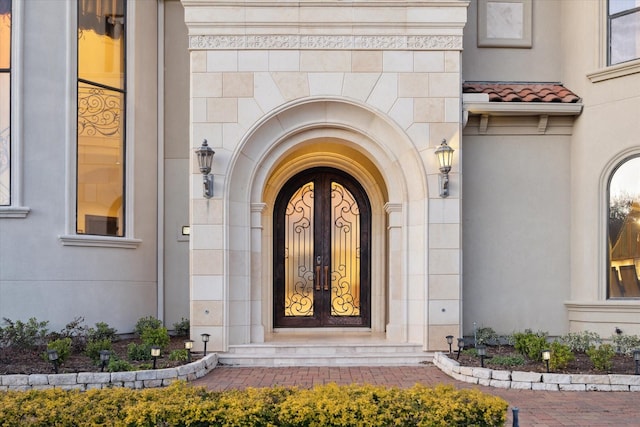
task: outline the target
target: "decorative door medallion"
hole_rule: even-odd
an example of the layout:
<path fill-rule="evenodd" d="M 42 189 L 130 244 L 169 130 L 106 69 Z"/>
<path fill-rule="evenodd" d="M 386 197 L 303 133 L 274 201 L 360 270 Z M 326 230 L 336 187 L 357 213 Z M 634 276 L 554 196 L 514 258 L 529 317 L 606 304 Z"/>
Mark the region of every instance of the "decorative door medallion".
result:
<path fill-rule="evenodd" d="M 348 174 L 332 168 L 314 168 L 294 176 L 283 188 L 277 198 L 274 208 L 274 327 L 370 327 L 370 255 L 371 213 L 370 204 L 362 187 Z"/>

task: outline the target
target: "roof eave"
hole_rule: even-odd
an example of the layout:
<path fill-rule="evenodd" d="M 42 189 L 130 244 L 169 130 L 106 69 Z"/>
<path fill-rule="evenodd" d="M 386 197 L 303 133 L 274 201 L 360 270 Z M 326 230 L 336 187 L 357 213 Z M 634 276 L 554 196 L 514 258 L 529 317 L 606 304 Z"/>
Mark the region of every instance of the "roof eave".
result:
<path fill-rule="evenodd" d="M 520 102 L 522 103 L 508 102 L 463 102 L 463 110 L 470 114 L 479 115 L 502 116 L 530 116 L 537 115 L 560 116 L 576 116 L 581 113 L 583 106 L 582 102 L 572 103 L 552 103 L 546 102 L 542 103 Z"/>

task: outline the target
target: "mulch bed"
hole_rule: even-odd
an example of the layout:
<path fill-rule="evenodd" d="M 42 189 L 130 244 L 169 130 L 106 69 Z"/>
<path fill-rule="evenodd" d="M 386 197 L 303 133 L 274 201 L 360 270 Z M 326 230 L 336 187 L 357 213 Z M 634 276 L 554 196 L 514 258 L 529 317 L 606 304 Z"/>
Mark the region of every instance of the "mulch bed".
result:
<path fill-rule="evenodd" d="M 608 371 L 599 371 L 593 368 L 593 364 L 587 355 L 583 353 L 576 353 L 574 362 L 570 362 L 566 369 L 552 371 L 553 373 L 570 374 L 584 374 L 593 375 L 616 374 L 633 375 L 635 372 L 635 363 L 632 356 L 617 354 L 614 356 L 612 369 Z M 546 366 L 544 362 L 531 361 L 525 358 L 525 364 L 516 366 L 503 366 L 492 363 L 492 356 L 514 356 L 518 354 L 512 346 L 505 345 L 501 346 L 491 346 L 487 347 L 487 355 L 484 361 L 485 368 L 499 370 L 503 370 L 546 373 Z M 479 357 L 461 352 L 458 362 L 462 366 L 477 367 L 481 367 L 481 361 Z M 457 357 L 457 351 L 454 350 L 449 357 L 454 361 Z"/>
<path fill-rule="evenodd" d="M 27 350 L 10 348 L 0 348 L 0 375 L 11 374 L 53 374 L 54 370 L 51 363 L 42 359 L 42 355 L 46 348 L 42 347 L 35 350 Z M 58 368 L 59 373 L 99 372 L 100 368 L 88 357 L 81 353 L 72 355 Z M 188 363 L 183 361 L 170 361 L 169 356 L 172 350 L 184 349 L 184 342 L 188 337 L 172 336 L 168 347 L 155 362 L 158 369 L 178 366 Z M 127 360 L 127 347 L 129 343 L 141 343 L 138 338 L 122 338 L 113 343 L 113 350 L 120 360 Z M 146 361 L 127 361 L 135 367 L 147 369 L 152 365 L 153 360 Z M 198 359 L 200 355 L 193 354 L 192 360 Z"/>

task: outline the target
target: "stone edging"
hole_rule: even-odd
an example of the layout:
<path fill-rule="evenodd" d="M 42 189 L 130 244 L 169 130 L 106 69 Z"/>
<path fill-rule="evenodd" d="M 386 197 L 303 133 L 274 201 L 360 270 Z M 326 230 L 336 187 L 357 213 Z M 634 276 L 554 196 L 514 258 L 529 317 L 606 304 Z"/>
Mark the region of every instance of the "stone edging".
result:
<path fill-rule="evenodd" d="M 561 374 L 513 371 L 491 370 L 493 369 L 460 366 L 458 362 L 447 357 L 444 353 L 436 352 L 432 362 L 444 373 L 457 380 L 473 384 L 509 389 L 553 391 L 640 391 L 640 376 L 632 375 L 619 375 L 615 374 L 603 375 Z"/>
<path fill-rule="evenodd" d="M 81 390 L 98 389 L 114 387 L 123 387 L 135 389 L 162 387 L 179 380 L 192 381 L 205 375 L 216 367 L 218 359 L 217 354 L 212 353 L 199 360 L 191 363 L 173 368 L 119 372 L 88 372 L 57 374 L 16 374 L 0 376 L 0 391 L 18 391 L 39 390 L 55 388 L 66 390 Z"/>

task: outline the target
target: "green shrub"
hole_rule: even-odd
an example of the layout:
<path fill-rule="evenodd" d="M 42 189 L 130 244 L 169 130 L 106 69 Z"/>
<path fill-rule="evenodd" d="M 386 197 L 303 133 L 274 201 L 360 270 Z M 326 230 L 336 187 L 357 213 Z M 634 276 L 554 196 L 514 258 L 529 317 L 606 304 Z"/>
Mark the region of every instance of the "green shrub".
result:
<path fill-rule="evenodd" d="M 67 338 L 56 339 L 52 341 L 47 344 L 47 351 L 52 350 L 56 350 L 58 355 L 58 363 L 63 364 L 67 360 L 71 353 L 72 339 L 67 337 Z M 42 355 L 43 360 L 49 361 L 47 352 L 44 352 Z"/>
<path fill-rule="evenodd" d="M 49 339 L 52 340 L 64 338 L 69 338 L 72 340 L 71 347 L 71 351 L 75 353 L 80 353 L 85 350 L 88 339 L 88 327 L 84 323 L 84 317 L 76 317 L 71 322 L 67 323 L 61 331 L 57 332 L 53 332 L 49 334 Z"/>
<path fill-rule="evenodd" d="M 517 355 L 508 355 L 504 356 L 500 355 L 496 355 L 491 357 L 488 361 L 491 365 L 507 367 L 519 366 L 524 364 L 525 360 L 523 356 Z"/>
<path fill-rule="evenodd" d="M 113 342 L 117 340 L 117 329 L 109 327 L 107 323 L 103 322 L 99 322 L 95 324 L 96 328 L 89 328 L 88 335 L 88 341 L 101 341 L 107 339 Z"/>
<path fill-rule="evenodd" d="M 9 347 L 14 346 L 23 349 L 34 349 L 44 343 L 48 332 L 47 326 L 49 322 L 45 321 L 39 322 L 35 317 L 31 317 L 26 323 L 19 320 L 13 321 L 7 318 L 3 318 L 6 327 L 2 328 L 0 347 Z"/>
<path fill-rule="evenodd" d="M 462 354 L 473 357 L 477 357 L 477 352 L 476 348 L 466 348 L 461 351 Z"/>
<path fill-rule="evenodd" d="M 569 333 L 560 337 L 559 340 L 562 343 L 568 345 L 571 350 L 575 352 L 585 353 L 590 347 L 594 346 L 598 346 L 602 341 L 601 337 L 597 333 L 593 332 L 585 331 L 574 333 Z"/>
<path fill-rule="evenodd" d="M 533 361 L 542 361 L 541 351 L 548 347 L 547 339 L 547 332 L 541 332 L 533 333 L 529 328 L 523 332 L 513 334 L 514 344 L 515 350 L 529 359 Z"/>
<path fill-rule="evenodd" d="M 156 329 L 148 328 L 144 329 L 141 335 L 141 339 L 143 343 L 149 347 L 158 346 L 164 349 L 168 346 L 170 341 L 170 337 L 168 331 L 165 327 L 161 327 Z"/>
<path fill-rule="evenodd" d="M 595 369 L 601 371 L 608 371 L 612 368 L 613 364 L 613 358 L 615 354 L 615 351 L 613 346 L 609 344 L 603 344 L 598 347 L 593 346 L 589 348 L 586 352 L 593 364 Z"/>
<path fill-rule="evenodd" d="M 85 350 L 85 354 L 92 359 L 93 363 L 98 363 L 100 360 L 100 351 L 105 350 L 112 351 L 112 341 L 108 339 L 101 339 L 103 340 L 90 341 L 88 342 Z"/>
<path fill-rule="evenodd" d="M 134 370 L 134 367 L 128 362 L 127 361 L 116 358 L 112 358 L 107 366 L 107 370 L 110 372 L 121 372 L 130 371 Z"/>
<path fill-rule="evenodd" d="M 476 344 L 493 345 L 497 345 L 499 342 L 499 338 L 496 332 L 490 327 L 484 327 L 477 329 L 475 334 L 476 340 Z"/>
<path fill-rule="evenodd" d="M 186 349 L 176 349 L 171 352 L 169 356 L 169 360 L 174 361 L 188 361 L 189 356 L 188 355 L 188 350 Z"/>
<path fill-rule="evenodd" d="M 151 347 L 145 344 L 141 344 L 131 343 L 127 347 L 127 356 L 128 360 L 137 361 L 143 361 L 151 359 Z"/>
<path fill-rule="evenodd" d="M 502 399 L 474 389 L 457 390 L 450 386 L 440 386 L 433 388 L 417 385 L 409 389 L 387 388 L 379 386 L 338 386 L 334 384 L 319 386 L 311 390 L 301 390 L 282 387 L 211 392 L 177 382 L 166 388 L 137 390 L 122 388 L 91 390 L 83 392 L 56 389 L 22 392 L 11 391 L 0 393 L 0 418 L 6 427 L 20 426 L 25 424 L 43 426 L 86 426 L 105 425 L 138 426 L 343 426 L 363 427 L 400 426 L 406 427 L 419 426 L 445 427 L 456 426 L 504 426 L 508 403 Z"/>
<path fill-rule="evenodd" d="M 148 316 L 139 319 L 136 324 L 134 331 L 138 336 L 142 336 L 145 329 L 158 329 L 162 327 L 162 322 L 158 319 L 152 316 Z"/>
<path fill-rule="evenodd" d="M 613 335 L 611 339 L 618 352 L 627 355 L 631 355 L 634 349 L 640 348 L 640 337 L 636 335 L 619 335 L 615 334 L 617 335 Z"/>
<path fill-rule="evenodd" d="M 554 370 L 562 369 L 566 368 L 571 361 L 575 360 L 575 357 L 569 346 L 556 341 L 556 342 L 551 343 L 550 348 L 551 351 L 549 363 L 550 369 L 556 371 Z"/>
<path fill-rule="evenodd" d="M 188 336 L 190 332 L 190 323 L 189 319 L 183 318 L 182 317 L 180 321 L 173 324 L 174 331 L 177 336 Z"/>

